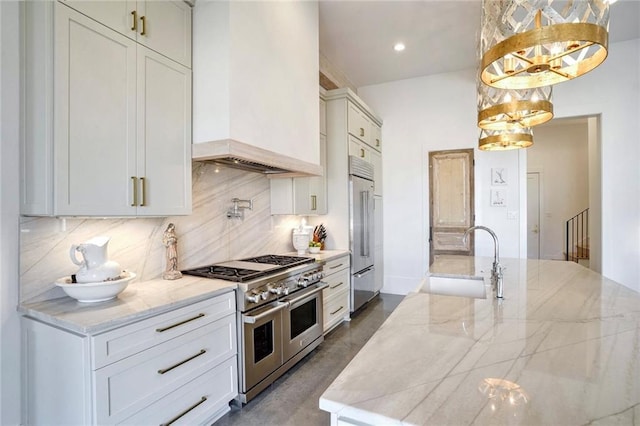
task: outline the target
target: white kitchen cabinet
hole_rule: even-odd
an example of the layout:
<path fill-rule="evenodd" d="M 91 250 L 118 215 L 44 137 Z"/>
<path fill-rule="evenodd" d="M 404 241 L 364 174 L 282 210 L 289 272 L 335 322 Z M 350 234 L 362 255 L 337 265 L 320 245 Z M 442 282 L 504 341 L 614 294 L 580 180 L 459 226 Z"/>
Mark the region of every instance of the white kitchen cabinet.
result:
<path fill-rule="evenodd" d="M 192 25 L 191 8 L 188 4 L 181 0 L 173 1 L 168 0 L 158 1 L 97 1 L 75 0 L 62 0 L 63 3 L 104 25 L 187 67 L 191 68 L 191 29 Z"/>
<path fill-rule="evenodd" d="M 367 145 L 363 142 L 357 139 L 357 138 L 350 134 L 349 137 L 349 144 L 348 155 L 355 156 L 364 160 L 371 163 L 371 155 L 372 149 Z"/>
<path fill-rule="evenodd" d="M 191 213 L 191 70 L 145 47 L 60 3 L 28 2 L 26 6 L 26 135 L 22 153 L 23 167 L 22 213 L 26 215 L 141 216 L 161 216 L 187 214 Z M 52 33 L 54 42 L 48 43 Z"/>
<path fill-rule="evenodd" d="M 326 170 L 326 112 L 324 99 L 320 98 L 320 164 L 323 170 L 323 176 L 310 177 L 280 178 L 273 177 L 270 181 L 271 191 L 271 214 L 302 215 L 323 215 L 327 213 L 327 193 Z"/>
<path fill-rule="evenodd" d="M 328 287 L 323 290 L 323 332 L 326 334 L 338 325 L 344 320 L 349 320 L 350 275 L 350 267 L 349 254 L 327 262 L 324 267 L 324 272 L 325 276 L 322 280 L 327 283 Z"/>
<path fill-rule="evenodd" d="M 330 201 L 327 218 L 322 218 L 329 231 L 327 242 L 328 247 L 349 247 L 350 224 L 349 219 L 349 156 L 354 155 L 374 165 L 374 195 L 382 195 L 382 153 L 369 143 L 373 134 L 374 146 L 376 139 L 380 139 L 378 131 L 372 133 L 370 125 L 380 129 L 383 123 L 368 106 L 354 93 L 349 89 L 334 89 L 326 92 L 325 98 L 327 111 L 327 178 L 328 186 L 327 191 L 330 196 Z M 364 130 L 364 137 L 359 137 L 361 126 Z"/>
<path fill-rule="evenodd" d="M 229 402 L 237 396 L 237 347 L 234 291 L 195 304 L 123 326 L 97 335 L 86 335 L 69 332 L 29 318 L 23 318 L 23 324 L 26 359 L 26 424 L 162 424 L 180 420 L 189 424 L 212 423 L 229 409 Z"/>

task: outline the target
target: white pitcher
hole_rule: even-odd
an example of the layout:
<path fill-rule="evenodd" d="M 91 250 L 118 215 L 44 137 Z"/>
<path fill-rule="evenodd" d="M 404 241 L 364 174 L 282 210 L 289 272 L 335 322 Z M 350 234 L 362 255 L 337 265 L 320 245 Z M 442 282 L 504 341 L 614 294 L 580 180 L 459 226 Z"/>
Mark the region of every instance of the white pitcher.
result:
<path fill-rule="evenodd" d="M 116 262 L 108 260 L 107 252 L 107 248 L 110 237 L 104 236 L 97 236 L 81 244 L 71 246 L 70 251 L 70 257 L 73 263 L 80 266 L 79 270 L 75 273 L 77 283 L 99 282 L 116 279 L 119 277 L 122 271 L 120 265 Z M 83 260 L 81 262 L 76 256 L 76 252 L 81 252 Z"/>

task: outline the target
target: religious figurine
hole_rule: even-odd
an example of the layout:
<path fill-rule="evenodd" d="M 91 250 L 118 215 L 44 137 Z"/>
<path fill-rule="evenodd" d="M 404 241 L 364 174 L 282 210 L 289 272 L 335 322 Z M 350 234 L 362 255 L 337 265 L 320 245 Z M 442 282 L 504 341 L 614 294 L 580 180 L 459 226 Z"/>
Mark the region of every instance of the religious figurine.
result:
<path fill-rule="evenodd" d="M 177 267 L 178 263 L 177 246 L 177 237 L 175 233 L 175 225 L 170 222 L 163 234 L 163 243 L 166 248 L 166 268 L 162 275 L 163 279 L 170 280 L 180 279 L 183 276 Z"/>

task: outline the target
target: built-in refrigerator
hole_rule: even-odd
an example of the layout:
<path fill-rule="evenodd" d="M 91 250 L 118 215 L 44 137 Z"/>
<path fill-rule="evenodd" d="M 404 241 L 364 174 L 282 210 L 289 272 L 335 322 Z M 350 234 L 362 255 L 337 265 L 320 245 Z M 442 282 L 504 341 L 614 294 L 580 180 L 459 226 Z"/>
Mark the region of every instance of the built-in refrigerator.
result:
<path fill-rule="evenodd" d="M 379 290 L 375 288 L 374 249 L 374 172 L 373 165 L 355 156 L 349 156 L 349 163 L 350 239 L 351 261 L 351 312 L 354 312 L 376 296 Z"/>

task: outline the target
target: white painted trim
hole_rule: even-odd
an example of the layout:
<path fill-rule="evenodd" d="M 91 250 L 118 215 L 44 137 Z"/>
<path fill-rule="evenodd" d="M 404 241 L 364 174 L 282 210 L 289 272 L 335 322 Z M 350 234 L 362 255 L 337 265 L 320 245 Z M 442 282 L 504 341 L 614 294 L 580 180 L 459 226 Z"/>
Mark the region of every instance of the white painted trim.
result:
<path fill-rule="evenodd" d="M 16 309 L 19 299 L 19 207 L 20 203 L 19 190 L 19 143 L 22 136 L 20 95 L 22 90 L 20 76 L 20 31 L 22 2 L 1 1 L 0 6 L 0 44 L 1 48 L 0 65 L 0 297 L 0 345 L 3 349 L 0 353 L 0 425 L 13 425 L 22 423 L 21 399 L 22 395 L 21 364 L 22 354 L 19 316 Z"/>

